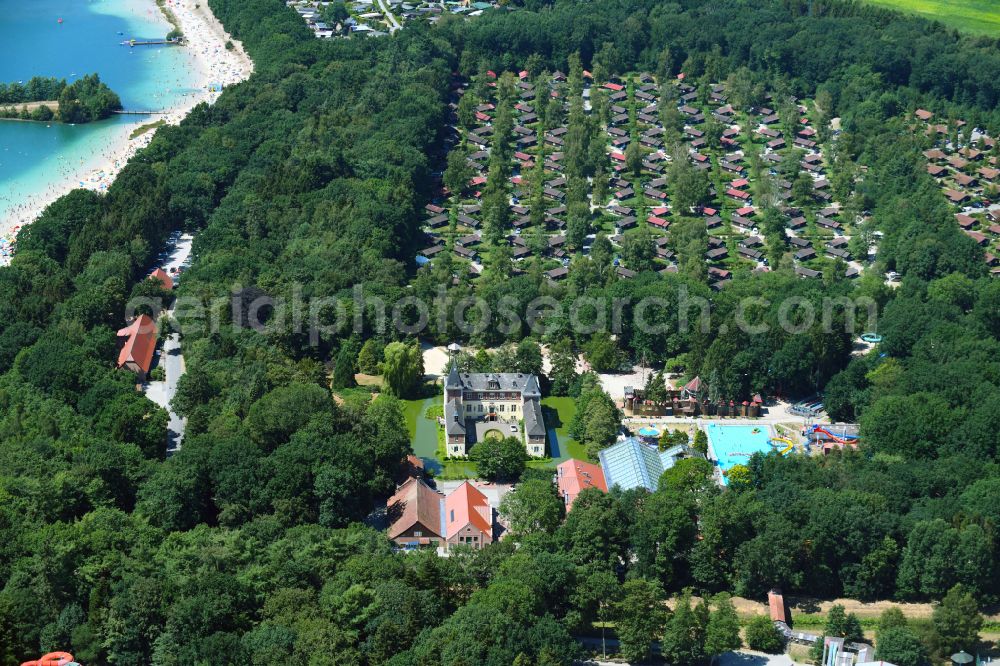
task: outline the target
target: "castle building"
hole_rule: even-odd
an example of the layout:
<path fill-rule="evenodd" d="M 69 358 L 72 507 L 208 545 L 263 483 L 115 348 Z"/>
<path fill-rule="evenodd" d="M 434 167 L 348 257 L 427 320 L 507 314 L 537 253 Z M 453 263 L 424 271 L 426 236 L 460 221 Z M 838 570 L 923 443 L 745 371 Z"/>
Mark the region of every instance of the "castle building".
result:
<path fill-rule="evenodd" d="M 534 374 L 508 373 L 460 373 L 454 363 L 444 385 L 444 415 L 447 440 L 447 456 L 464 457 L 475 443 L 488 436 L 517 437 L 525 443 L 527 453 L 533 457 L 544 457 L 546 433 L 540 401 L 541 395 L 538 379 Z"/>

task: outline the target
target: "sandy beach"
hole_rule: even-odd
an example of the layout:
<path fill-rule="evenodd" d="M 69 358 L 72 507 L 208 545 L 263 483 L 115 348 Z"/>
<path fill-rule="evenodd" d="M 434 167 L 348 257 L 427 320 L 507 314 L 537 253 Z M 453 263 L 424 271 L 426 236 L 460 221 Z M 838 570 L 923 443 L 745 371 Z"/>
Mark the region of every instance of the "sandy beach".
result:
<path fill-rule="evenodd" d="M 137 127 L 160 120 L 168 124 L 178 124 L 197 104 L 214 102 L 221 93 L 221 88 L 237 83 L 249 77 L 253 70 L 253 64 L 240 43 L 229 36 L 203 0 L 166 0 L 166 7 L 176 18 L 187 41 L 185 47 L 194 58 L 196 90 L 186 95 L 162 115 L 137 116 L 137 123 L 125 125 L 102 150 L 97 160 L 85 165 L 65 164 L 60 169 L 60 181 L 43 192 L 18 204 L 0 224 L 0 265 L 9 263 L 10 245 L 19 230 L 36 219 L 50 203 L 74 189 L 83 188 L 95 191 L 105 191 L 135 153 L 149 144 L 155 132 L 148 131 L 135 138 L 129 137 Z M 230 51 L 224 48 L 228 40 L 234 45 Z"/>

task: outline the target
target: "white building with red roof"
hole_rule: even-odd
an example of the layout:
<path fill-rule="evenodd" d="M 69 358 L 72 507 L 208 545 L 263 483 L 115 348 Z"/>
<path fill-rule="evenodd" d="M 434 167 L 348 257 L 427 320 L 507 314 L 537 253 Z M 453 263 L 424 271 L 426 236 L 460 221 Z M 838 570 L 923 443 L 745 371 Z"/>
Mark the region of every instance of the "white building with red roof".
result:
<path fill-rule="evenodd" d="M 608 489 L 603 471 L 600 465 L 573 459 L 569 459 L 559 464 L 556 469 L 556 481 L 560 497 L 562 497 L 568 512 L 577 496 L 584 490 L 588 488 L 596 488 L 606 493 Z"/>
<path fill-rule="evenodd" d="M 444 499 L 444 524 L 446 532 L 446 540 L 449 548 L 455 545 L 463 545 L 475 549 L 481 548 L 493 541 L 493 510 L 487 497 L 478 489 L 466 481 Z"/>

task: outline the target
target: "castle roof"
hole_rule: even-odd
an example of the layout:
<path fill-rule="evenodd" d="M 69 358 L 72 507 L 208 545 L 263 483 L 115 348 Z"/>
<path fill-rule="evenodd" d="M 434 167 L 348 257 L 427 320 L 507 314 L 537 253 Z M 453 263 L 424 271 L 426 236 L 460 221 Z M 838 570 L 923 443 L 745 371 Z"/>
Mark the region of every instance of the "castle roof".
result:
<path fill-rule="evenodd" d="M 453 361 L 448 375 L 446 381 L 446 389 L 462 389 L 462 382 L 458 371 L 457 364 Z"/>
<path fill-rule="evenodd" d="M 447 435 L 462 435 L 466 434 L 466 430 L 462 406 L 458 399 L 451 399 L 445 405 L 445 424 Z"/>
<path fill-rule="evenodd" d="M 534 390 L 538 391 L 538 382 L 535 375 L 519 373 L 459 373 L 456 373 L 463 389 L 474 391 L 485 391 L 496 390 L 508 392 L 522 392 L 534 386 Z M 448 387 L 451 387 L 452 378 L 449 374 Z"/>
<path fill-rule="evenodd" d="M 530 437 L 544 437 L 546 433 L 540 402 L 538 398 L 533 398 L 524 400 L 523 409 L 523 417 L 525 432 Z"/>
<path fill-rule="evenodd" d="M 532 374 L 527 376 L 527 380 L 524 384 L 522 391 L 522 395 L 526 398 L 534 398 L 532 397 L 541 398 L 541 392 L 536 376 Z"/>

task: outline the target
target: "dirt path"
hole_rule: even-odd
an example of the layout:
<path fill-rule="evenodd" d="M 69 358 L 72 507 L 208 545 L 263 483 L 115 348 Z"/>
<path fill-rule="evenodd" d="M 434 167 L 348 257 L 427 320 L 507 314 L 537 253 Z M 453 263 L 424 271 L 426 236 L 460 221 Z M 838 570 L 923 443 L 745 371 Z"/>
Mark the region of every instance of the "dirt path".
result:
<path fill-rule="evenodd" d="M 877 618 L 888 608 L 897 607 L 909 618 L 918 620 L 930 619 L 933 611 L 933 605 L 929 603 L 910 603 L 890 601 L 864 602 L 848 599 L 819 600 L 805 597 L 785 596 L 786 604 L 793 615 L 793 623 L 795 615 L 806 614 L 825 615 L 834 604 L 844 606 L 846 612 L 855 614 L 861 619 Z M 732 601 L 738 613 L 742 616 L 749 616 L 759 614 L 767 614 L 769 611 L 766 603 L 740 597 L 733 597 Z M 983 614 L 987 622 L 1000 622 L 1000 613 Z"/>

